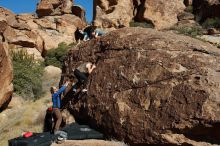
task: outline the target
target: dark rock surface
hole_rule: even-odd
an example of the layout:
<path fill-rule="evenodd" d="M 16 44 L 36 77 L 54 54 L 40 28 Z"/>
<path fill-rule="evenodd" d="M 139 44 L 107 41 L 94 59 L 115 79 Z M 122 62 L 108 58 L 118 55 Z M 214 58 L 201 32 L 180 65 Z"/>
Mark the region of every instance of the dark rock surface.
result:
<path fill-rule="evenodd" d="M 193 8 L 194 12 L 196 15 L 196 19 L 200 21 L 204 21 L 207 18 L 213 18 L 217 17 L 220 18 L 220 1 L 218 0 L 193 0 Z"/>
<path fill-rule="evenodd" d="M 169 144 L 168 140 L 161 135 L 166 134 L 181 134 L 193 140 L 204 141 L 215 143 L 220 143 L 219 139 L 220 123 L 219 105 L 220 101 L 220 50 L 206 43 L 192 38 L 171 33 L 158 32 L 152 29 L 130 28 L 124 28 L 109 33 L 99 40 L 92 40 L 82 44 L 75 49 L 70 51 L 65 61 L 62 74 L 66 75 L 70 74 L 74 68 L 83 62 L 91 61 L 97 63 L 97 68 L 90 76 L 88 86 L 88 96 L 85 104 L 81 101 L 69 107 L 76 119 L 76 121 L 85 122 L 94 127 L 98 127 L 107 135 L 132 144 Z"/>

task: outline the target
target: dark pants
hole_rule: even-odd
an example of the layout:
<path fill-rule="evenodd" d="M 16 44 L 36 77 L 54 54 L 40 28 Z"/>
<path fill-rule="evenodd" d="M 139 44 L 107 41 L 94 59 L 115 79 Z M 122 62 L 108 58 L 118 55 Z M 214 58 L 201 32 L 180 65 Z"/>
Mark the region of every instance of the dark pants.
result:
<path fill-rule="evenodd" d="M 53 108 L 53 111 L 55 115 L 56 119 L 54 128 L 54 132 L 58 131 L 60 127 L 62 120 L 62 115 L 59 108 Z"/>
<path fill-rule="evenodd" d="M 83 86 L 84 89 L 87 82 L 88 78 L 88 73 L 83 73 L 81 72 L 77 69 L 75 69 L 74 72 L 74 74 L 78 81 L 74 86 L 73 88 L 78 89 L 82 84 Z"/>

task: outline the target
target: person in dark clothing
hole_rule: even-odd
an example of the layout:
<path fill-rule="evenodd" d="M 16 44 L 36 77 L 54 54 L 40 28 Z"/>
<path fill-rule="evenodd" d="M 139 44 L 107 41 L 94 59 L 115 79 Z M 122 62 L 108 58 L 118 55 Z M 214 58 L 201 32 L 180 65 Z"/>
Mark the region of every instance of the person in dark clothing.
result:
<path fill-rule="evenodd" d="M 56 120 L 55 124 L 53 128 L 53 133 L 54 133 L 59 130 L 62 120 L 62 116 L 60 111 L 61 105 L 61 95 L 65 90 L 69 82 L 66 82 L 59 90 L 55 87 L 51 87 L 50 92 L 51 90 L 52 99 L 53 107 L 52 105 L 54 116 L 55 114 Z"/>
<path fill-rule="evenodd" d="M 92 71 L 96 68 L 95 64 L 90 63 L 92 62 L 86 62 L 88 63 L 84 63 L 79 66 L 74 70 L 74 74 L 78 81 L 73 87 L 73 91 L 76 92 L 77 89 L 82 85 L 83 85 L 83 88 L 85 88 L 85 86 L 87 82 L 89 74 L 91 74 Z M 83 89 L 82 92 L 86 92 L 87 90 L 87 89 Z"/>
<path fill-rule="evenodd" d="M 89 38 L 91 38 L 91 34 L 95 28 L 94 26 L 90 25 L 91 26 L 87 26 L 84 30 L 84 32 L 86 32 L 87 33 Z"/>
<path fill-rule="evenodd" d="M 78 27 L 74 34 L 76 42 L 77 41 L 83 40 L 84 36 L 80 31 L 80 29 Z"/>

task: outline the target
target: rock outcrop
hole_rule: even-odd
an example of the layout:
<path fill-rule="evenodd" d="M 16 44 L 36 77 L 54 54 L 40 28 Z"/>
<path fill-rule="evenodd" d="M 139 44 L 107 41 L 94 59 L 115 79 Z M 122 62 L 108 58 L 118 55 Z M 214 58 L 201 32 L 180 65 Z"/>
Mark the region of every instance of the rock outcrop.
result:
<path fill-rule="evenodd" d="M 177 15 L 184 10 L 185 7 L 182 1 L 176 0 L 171 0 L 167 1 L 161 0 L 147 0 L 145 1 L 144 1 L 138 6 L 137 11 L 137 15 L 135 16 L 135 20 L 140 21 L 148 21 L 152 23 L 155 27 L 156 29 L 160 29 L 169 28 L 178 22 Z"/>
<path fill-rule="evenodd" d="M 177 23 L 178 19 L 177 20 L 177 15 L 184 10 L 185 6 L 184 7 L 183 1 L 175 0 L 163 1 L 165 0 L 116 0 L 112 1 L 108 0 L 95 0 L 94 3 L 94 7 L 95 11 L 94 16 L 94 24 L 100 27 L 108 28 L 111 27 L 117 27 L 120 25 L 129 26 L 129 21 L 130 23 L 133 18 L 135 21 L 141 22 L 145 22 L 152 23 L 156 29 L 161 29 L 168 28 L 172 26 Z"/>
<path fill-rule="evenodd" d="M 13 86 L 12 81 L 13 77 L 12 70 L 12 66 L 8 50 L 6 43 L 1 40 L 0 41 L 0 75 L 0 94 L 0 111 L 6 108 L 11 99 L 12 94 L 13 90 Z"/>
<path fill-rule="evenodd" d="M 73 3 L 69 0 L 63 1 L 61 2 L 60 0 L 46 1 L 42 0 L 38 6 L 39 16 L 45 16 L 40 18 L 32 14 L 21 14 L 17 15 L 10 11 L 4 8 L 0 7 L 0 23 L 1 27 L 0 29 L 4 29 L 3 36 L 6 41 L 9 45 L 9 49 L 22 49 L 27 50 L 27 53 L 34 54 L 35 59 L 43 59 L 42 56 L 48 50 L 57 47 L 59 43 L 64 42 L 68 44 L 74 42 L 75 38 L 74 34 L 77 28 L 78 27 L 83 28 L 86 24 L 85 17 L 85 13 L 82 12 L 79 16 L 72 14 L 72 7 Z M 50 13 L 43 15 L 46 10 L 44 3 L 49 4 L 47 5 L 52 5 L 54 9 L 52 14 Z M 46 16 L 48 15 L 57 15 L 55 16 Z M 55 12 L 61 12 L 58 14 Z"/>
<path fill-rule="evenodd" d="M 49 0 L 51 1 L 45 0 L 40 0 L 40 2 L 38 3 L 36 12 L 39 17 L 55 15 L 69 14 L 73 12 L 71 10 L 72 8 L 73 2 L 70 0 Z"/>
<path fill-rule="evenodd" d="M 104 133 L 110 137 L 114 137 L 132 145 L 140 144 L 144 145 L 151 144 L 171 144 L 175 134 L 181 134 L 187 137 L 187 141 L 182 140 L 178 142 L 186 145 L 189 139 L 197 141 L 205 141 L 219 144 L 220 106 L 220 50 L 207 43 L 185 36 L 161 32 L 152 29 L 130 28 L 124 28 L 109 33 L 99 40 L 92 40 L 82 44 L 68 53 L 63 70 L 63 75 L 68 75 L 72 73 L 72 70 L 80 64 L 87 61 L 96 62 L 97 67 L 94 72 L 90 75 L 88 85 L 88 95 L 85 101 L 81 100 L 74 105 L 69 107 L 77 122 L 83 122 L 100 129 Z"/>
<path fill-rule="evenodd" d="M 218 0 L 193 0 L 193 10 L 196 15 L 197 22 L 198 21 L 203 21 L 207 18 L 213 18 L 217 17 L 220 18 L 220 1 Z"/>
<path fill-rule="evenodd" d="M 3 11 L 3 10 L 0 6 L 0 27 L 1 25 L 0 32 L 0 75 L 1 73 L 0 78 L 0 111 L 6 108 L 11 99 L 12 94 L 13 90 L 13 86 L 12 81 L 13 77 L 12 72 L 12 66 L 9 54 L 8 45 L 6 41 L 5 42 L 5 38 L 3 35 L 8 26 L 7 21 L 7 19 L 9 19 L 11 12 L 7 10 L 8 11 Z M 6 17 L 2 16 L 4 15 L 8 16 Z"/>
<path fill-rule="evenodd" d="M 129 26 L 129 22 L 132 20 L 133 16 L 133 4 L 132 0 L 112 0 L 114 1 L 106 0 L 94 0 L 94 8 L 95 10 L 93 15 L 94 19 L 94 25 L 100 27 L 106 28 L 117 27 L 121 24 L 126 25 L 124 26 Z"/>

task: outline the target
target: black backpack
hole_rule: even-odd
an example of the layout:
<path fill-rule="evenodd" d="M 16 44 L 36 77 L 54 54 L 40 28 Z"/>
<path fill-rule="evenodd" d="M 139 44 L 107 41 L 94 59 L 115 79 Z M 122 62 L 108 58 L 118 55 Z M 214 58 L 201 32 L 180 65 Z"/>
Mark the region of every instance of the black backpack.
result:
<path fill-rule="evenodd" d="M 46 111 L 46 113 L 44 121 L 44 132 L 52 132 L 54 123 L 54 116 L 52 108 L 48 108 Z"/>

